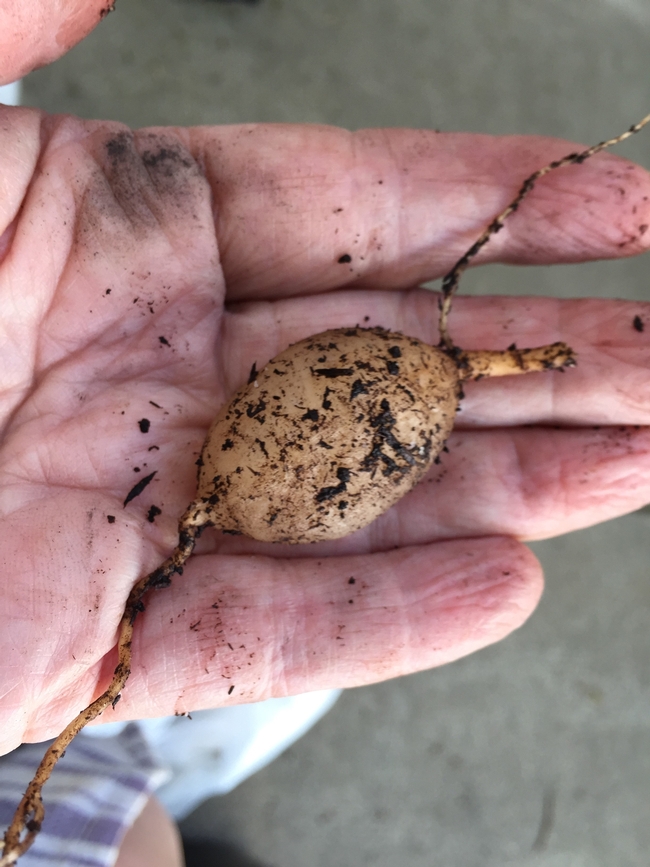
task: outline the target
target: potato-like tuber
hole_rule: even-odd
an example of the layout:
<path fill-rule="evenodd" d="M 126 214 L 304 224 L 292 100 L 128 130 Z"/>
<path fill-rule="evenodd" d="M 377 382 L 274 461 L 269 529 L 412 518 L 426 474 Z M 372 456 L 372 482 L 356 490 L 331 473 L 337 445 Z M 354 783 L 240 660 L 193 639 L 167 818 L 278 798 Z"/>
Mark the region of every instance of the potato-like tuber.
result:
<path fill-rule="evenodd" d="M 331 330 L 294 344 L 275 358 L 220 411 L 208 435 L 199 460 L 198 497 L 182 519 L 181 526 L 209 524 L 227 532 L 243 534 L 263 541 L 301 543 L 343 537 L 373 521 L 419 482 L 442 449 L 452 429 L 461 393 L 461 380 L 568 366 L 575 363 L 570 349 L 563 343 L 536 350 L 496 352 L 447 352 L 413 338 L 379 328 L 354 328 Z"/>

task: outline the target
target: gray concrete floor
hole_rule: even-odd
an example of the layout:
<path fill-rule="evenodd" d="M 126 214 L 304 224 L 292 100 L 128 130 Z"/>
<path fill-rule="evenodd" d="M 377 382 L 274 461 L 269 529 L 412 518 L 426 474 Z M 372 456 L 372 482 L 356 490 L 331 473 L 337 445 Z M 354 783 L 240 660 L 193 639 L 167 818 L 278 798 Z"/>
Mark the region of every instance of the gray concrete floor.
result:
<path fill-rule="evenodd" d="M 346 693 L 334 710 L 300 743 L 229 796 L 204 803 L 183 825 L 187 837 L 227 840 L 261 867 L 346 867 L 353 864 L 414 867 L 495 867 L 506 864 L 540 867 L 634 867 L 647 864 L 650 847 L 650 583 L 648 579 L 650 512 L 643 510 L 618 521 L 533 546 L 545 566 L 548 587 L 539 610 L 524 628 L 501 644 L 445 668 Z M 351 127 L 395 125 L 503 133 L 544 133 L 592 143 L 619 131 L 650 110 L 650 6 L 643 0 L 264 0 L 256 5 L 176 0 L 118 0 L 117 8 L 90 38 L 53 66 L 34 72 L 25 83 L 24 102 L 50 110 L 124 121 L 132 125 L 218 123 L 259 120 L 325 122 Z M 539 269 L 492 267 L 473 272 L 463 291 L 650 298 L 648 257 L 634 261 Z M 650 139 L 646 133 L 618 150 L 650 167 Z"/>

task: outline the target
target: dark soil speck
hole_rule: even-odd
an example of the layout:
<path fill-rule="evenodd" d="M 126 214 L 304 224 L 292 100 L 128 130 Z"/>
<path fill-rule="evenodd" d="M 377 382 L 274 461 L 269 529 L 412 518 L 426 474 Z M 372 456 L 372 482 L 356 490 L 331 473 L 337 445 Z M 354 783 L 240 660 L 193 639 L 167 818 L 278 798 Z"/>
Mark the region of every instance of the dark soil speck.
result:
<path fill-rule="evenodd" d="M 135 498 L 140 495 L 152 480 L 156 474 L 156 471 L 143 478 L 129 491 L 123 505 L 125 506 Z"/>
<path fill-rule="evenodd" d="M 156 517 L 161 514 L 161 509 L 153 504 L 149 510 L 147 515 L 147 519 L 150 523 L 154 523 Z"/>

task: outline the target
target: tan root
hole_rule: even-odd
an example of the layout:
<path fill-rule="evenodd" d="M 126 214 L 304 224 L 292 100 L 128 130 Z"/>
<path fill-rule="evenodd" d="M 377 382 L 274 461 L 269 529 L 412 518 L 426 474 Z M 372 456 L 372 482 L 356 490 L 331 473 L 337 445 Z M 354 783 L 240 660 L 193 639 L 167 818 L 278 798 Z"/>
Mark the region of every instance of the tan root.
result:
<path fill-rule="evenodd" d="M 565 343 L 559 342 L 532 349 L 518 349 L 514 346 L 504 351 L 491 351 L 487 350 L 471 351 L 460 350 L 454 353 L 461 380 L 477 380 L 487 377 L 508 376 L 533 372 L 562 369 L 575 366 L 576 360 L 572 349 Z"/>

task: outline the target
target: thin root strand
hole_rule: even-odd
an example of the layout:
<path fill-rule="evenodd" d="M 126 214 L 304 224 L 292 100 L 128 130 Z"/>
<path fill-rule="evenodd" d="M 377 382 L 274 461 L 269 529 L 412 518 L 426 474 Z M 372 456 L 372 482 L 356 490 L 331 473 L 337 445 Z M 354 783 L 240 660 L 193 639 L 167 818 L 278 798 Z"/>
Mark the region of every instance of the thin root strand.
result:
<path fill-rule="evenodd" d="M 449 352 L 455 347 L 448 331 L 448 317 L 451 310 L 452 298 L 458 287 L 461 276 L 472 260 L 489 240 L 494 235 L 502 229 L 505 220 L 516 211 L 523 200 L 533 188 L 538 180 L 550 172 L 568 165 L 581 164 L 590 157 L 625 140 L 639 131 L 650 122 L 649 114 L 620 135 L 601 142 L 582 151 L 571 153 L 560 159 L 552 162 L 530 175 L 522 184 L 516 196 L 508 206 L 492 220 L 480 236 L 455 264 L 443 278 L 439 309 L 440 313 L 439 320 L 440 346 Z"/>

